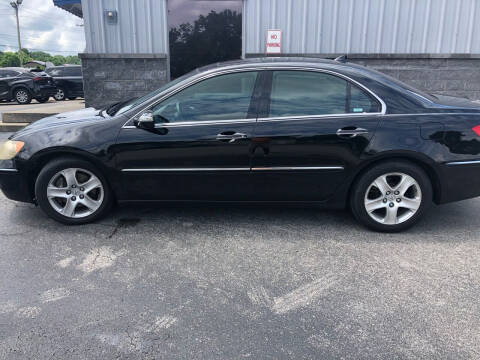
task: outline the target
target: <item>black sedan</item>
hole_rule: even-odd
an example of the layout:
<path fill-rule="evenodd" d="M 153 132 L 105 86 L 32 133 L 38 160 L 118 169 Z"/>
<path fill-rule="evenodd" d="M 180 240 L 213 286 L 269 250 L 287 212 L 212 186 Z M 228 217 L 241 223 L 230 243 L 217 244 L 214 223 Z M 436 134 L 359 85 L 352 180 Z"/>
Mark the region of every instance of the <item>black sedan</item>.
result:
<path fill-rule="evenodd" d="M 204 68 L 182 77 L 147 95 L 99 110 L 91 109 L 57 115 L 36 122 L 14 135 L 0 149 L 0 186 L 8 198 L 20 201 L 36 203 L 52 218 L 66 224 L 80 224 L 96 220 L 105 215 L 113 204 L 143 201 L 173 201 L 313 203 L 336 208 L 349 207 L 360 222 L 377 231 L 400 231 L 414 224 L 426 211 L 432 203 L 441 204 L 480 196 L 480 105 L 467 100 L 426 94 L 377 72 L 357 65 L 328 60 L 269 58 L 227 63 Z"/>
<path fill-rule="evenodd" d="M 28 69 L 22 68 L 0 68 L 0 100 L 4 100 L 9 101 L 14 100 L 21 104 L 29 104 L 33 98 L 42 103 L 48 101 L 49 97 L 55 95 L 57 90 L 53 82 L 52 78 L 44 73 L 32 72 Z"/>

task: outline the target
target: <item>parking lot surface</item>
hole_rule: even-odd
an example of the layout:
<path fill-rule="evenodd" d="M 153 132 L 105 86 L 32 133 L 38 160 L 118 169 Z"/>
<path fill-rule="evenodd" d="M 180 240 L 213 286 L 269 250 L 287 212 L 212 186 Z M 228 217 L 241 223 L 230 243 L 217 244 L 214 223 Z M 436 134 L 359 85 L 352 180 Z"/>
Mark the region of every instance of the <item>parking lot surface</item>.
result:
<path fill-rule="evenodd" d="M 277 206 L 239 206 L 231 205 L 199 206 L 177 205 L 120 207 L 100 223 L 70 227 L 57 224 L 32 205 L 16 203 L 0 197 L 0 359 L 358 359 L 478 359 L 480 355 L 480 245 L 478 233 L 479 199 L 434 208 L 414 229 L 401 234 L 381 234 L 368 231 L 357 224 L 347 212 Z"/>

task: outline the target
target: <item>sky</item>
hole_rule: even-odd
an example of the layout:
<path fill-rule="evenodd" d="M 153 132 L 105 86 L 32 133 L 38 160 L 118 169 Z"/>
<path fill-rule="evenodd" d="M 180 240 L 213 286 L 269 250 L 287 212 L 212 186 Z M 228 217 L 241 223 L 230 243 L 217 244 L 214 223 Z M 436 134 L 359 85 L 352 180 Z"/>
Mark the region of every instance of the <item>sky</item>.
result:
<path fill-rule="evenodd" d="M 24 0 L 19 11 L 22 47 L 34 51 L 45 51 L 52 54 L 67 55 L 74 55 L 85 50 L 85 41 L 84 28 L 78 25 L 83 24 L 83 20 L 53 5 L 53 0 Z M 16 19 L 14 10 L 10 5 L 11 0 L 0 0 L 0 51 L 17 51 Z"/>

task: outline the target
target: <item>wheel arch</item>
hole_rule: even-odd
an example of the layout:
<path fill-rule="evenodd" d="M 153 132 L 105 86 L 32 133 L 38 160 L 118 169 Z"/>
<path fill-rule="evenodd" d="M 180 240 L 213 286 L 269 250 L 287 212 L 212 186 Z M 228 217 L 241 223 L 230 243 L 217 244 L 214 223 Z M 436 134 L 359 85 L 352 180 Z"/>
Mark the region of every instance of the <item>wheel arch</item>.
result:
<path fill-rule="evenodd" d="M 87 152 L 76 149 L 68 148 L 62 148 L 60 149 L 50 149 L 46 151 L 43 151 L 32 156 L 29 161 L 31 164 L 29 175 L 29 188 L 33 196 L 34 194 L 35 184 L 40 172 L 45 166 L 45 165 L 54 160 L 61 158 L 72 158 L 86 161 L 92 164 L 100 170 L 108 183 L 109 188 L 113 191 L 111 179 L 108 169 L 103 162 L 91 154 Z"/>
<path fill-rule="evenodd" d="M 392 152 L 388 152 L 374 158 L 365 163 L 356 173 L 349 187 L 347 201 L 350 199 L 354 187 L 363 174 L 367 172 L 370 169 L 382 163 L 389 162 L 401 161 L 413 163 L 421 168 L 425 171 L 431 182 L 433 193 L 433 200 L 436 204 L 440 203 L 442 188 L 439 173 L 435 167 L 435 162 L 430 158 L 424 155 L 413 152 L 404 152 L 400 153 Z"/>
<path fill-rule="evenodd" d="M 14 93 L 17 89 L 22 88 L 26 90 L 33 97 L 32 92 L 26 84 L 23 83 L 13 84 L 10 90 L 9 96 L 13 99 L 14 97 Z"/>

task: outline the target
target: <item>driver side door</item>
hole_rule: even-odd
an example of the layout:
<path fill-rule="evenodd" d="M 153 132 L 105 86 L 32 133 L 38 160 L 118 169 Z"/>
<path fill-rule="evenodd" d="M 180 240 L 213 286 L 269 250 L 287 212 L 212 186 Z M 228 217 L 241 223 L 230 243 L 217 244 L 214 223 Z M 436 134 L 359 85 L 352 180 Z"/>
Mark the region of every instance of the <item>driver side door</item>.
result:
<path fill-rule="evenodd" d="M 117 168 L 121 169 L 122 189 L 119 201 L 152 200 L 241 201 L 252 197 L 252 187 L 250 183 L 250 156 L 249 149 L 256 122 L 256 100 L 260 92 L 260 76 L 258 72 L 248 71 L 218 75 L 195 83 L 148 108 L 143 112 L 152 112 L 156 126 L 150 130 L 129 126 L 122 128 L 119 135 L 115 153 Z"/>

